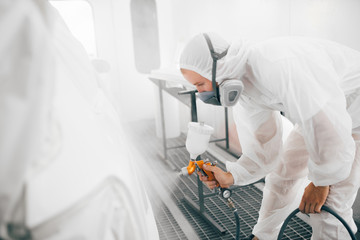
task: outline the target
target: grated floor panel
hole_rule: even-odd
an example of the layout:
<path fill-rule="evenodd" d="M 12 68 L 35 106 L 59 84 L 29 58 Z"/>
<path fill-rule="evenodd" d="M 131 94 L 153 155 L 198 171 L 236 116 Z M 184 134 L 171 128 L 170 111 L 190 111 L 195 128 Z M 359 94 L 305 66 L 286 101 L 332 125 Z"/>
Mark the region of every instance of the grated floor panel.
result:
<path fill-rule="evenodd" d="M 205 208 L 207 213 L 219 224 L 227 230 L 225 235 L 221 235 L 203 220 L 198 213 L 188 206 L 183 199 L 186 195 L 196 202 L 198 202 L 197 178 L 194 174 L 188 177 L 180 177 L 176 174 L 182 167 L 187 166 L 189 157 L 185 148 L 177 148 L 168 150 L 168 163 L 175 169 L 175 173 L 164 162 L 159 156 L 162 152 L 162 139 L 156 138 L 154 121 L 146 121 L 144 122 L 139 122 L 129 128 L 132 134 L 132 139 L 137 145 L 143 155 L 151 165 L 156 176 L 162 179 L 163 186 L 169 194 L 169 197 L 190 224 L 200 239 L 219 239 L 224 240 L 231 239 L 235 239 L 236 229 L 235 219 L 232 211 L 221 197 L 215 196 L 205 199 Z M 256 223 L 261 202 L 262 196 L 262 191 L 252 185 L 240 187 L 233 191 L 232 199 L 235 205 L 238 209 L 240 220 L 240 231 L 241 237 L 245 237 L 251 234 L 252 229 Z M 177 216 L 173 216 L 165 204 L 154 197 L 154 190 L 150 190 L 148 193 L 154 211 L 160 237 L 165 240 L 188 239 L 182 229 L 182 224 L 177 222 Z M 289 239 L 293 240 L 302 239 L 310 239 L 311 235 L 311 227 L 296 216 L 289 224 L 285 232 L 283 239 Z M 185 136 L 181 136 L 177 138 L 168 140 L 168 147 L 184 145 L 185 141 Z M 144 180 L 147 189 L 153 189 L 151 179 Z M 211 155 L 207 152 L 202 156 L 212 161 L 217 160 Z M 211 193 L 211 190 L 204 186 L 204 194 Z M 218 166 L 225 169 L 222 163 L 218 163 Z"/>

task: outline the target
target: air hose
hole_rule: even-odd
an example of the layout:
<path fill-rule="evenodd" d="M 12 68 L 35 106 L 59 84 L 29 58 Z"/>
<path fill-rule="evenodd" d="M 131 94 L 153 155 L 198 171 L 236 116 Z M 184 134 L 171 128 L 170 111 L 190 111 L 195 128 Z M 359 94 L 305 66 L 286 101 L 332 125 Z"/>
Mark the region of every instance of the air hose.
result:
<path fill-rule="evenodd" d="M 227 201 L 228 203 L 228 205 L 230 209 L 234 209 L 233 212 L 235 217 L 236 223 L 236 238 L 234 239 L 238 240 L 241 238 L 239 238 L 240 236 L 240 221 L 239 216 L 237 211 L 237 207 L 236 209 L 235 206 L 231 199 L 230 198 L 231 192 L 230 190 L 230 195 L 227 196 L 230 196 L 226 198 L 224 197 Z"/>
<path fill-rule="evenodd" d="M 342 217 L 338 215 L 335 211 L 330 208 L 326 206 L 322 206 L 321 210 L 323 210 L 331 214 L 339 220 L 344 226 L 347 230 L 350 235 L 352 240 L 356 240 L 356 238 L 354 234 L 349 226 Z M 295 214 L 297 214 L 300 210 L 297 208 L 286 218 L 280 230 L 277 240 L 281 240 L 281 239 L 286 228 L 289 222 Z"/>
<path fill-rule="evenodd" d="M 234 211 L 234 213 L 236 221 L 236 238 L 234 239 L 239 240 L 240 234 L 240 225 L 239 216 L 236 208 Z"/>

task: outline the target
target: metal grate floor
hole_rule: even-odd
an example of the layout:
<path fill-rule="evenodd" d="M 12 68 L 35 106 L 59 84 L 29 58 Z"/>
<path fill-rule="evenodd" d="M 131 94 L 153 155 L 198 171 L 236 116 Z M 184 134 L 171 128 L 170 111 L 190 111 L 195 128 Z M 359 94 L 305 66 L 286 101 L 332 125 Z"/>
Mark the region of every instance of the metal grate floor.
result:
<path fill-rule="evenodd" d="M 157 206 L 161 209 L 161 213 L 157 212 L 156 218 L 156 222 L 158 229 L 160 239 L 186 239 L 186 235 L 184 233 L 180 228 L 176 220 L 169 210 L 166 206 L 162 205 L 163 206 Z M 153 205 L 157 203 L 152 202 L 152 206 Z"/>
<path fill-rule="evenodd" d="M 198 193 L 197 184 L 197 179 L 195 175 L 188 177 L 180 177 L 176 174 L 180 169 L 188 164 L 188 154 L 185 148 L 176 148 L 168 151 L 168 158 L 167 164 L 164 164 L 164 160 L 160 158 L 158 153 L 162 153 L 162 141 L 155 134 L 155 125 L 154 121 L 145 121 L 131 125 L 129 129 L 132 134 L 132 140 L 137 144 L 137 148 L 141 149 L 141 153 L 152 168 L 152 177 L 157 176 L 162 184 L 162 188 L 167 192 L 169 201 L 160 201 L 156 194 L 157 189 L 152 182 L 151 177 L 147 177 L 143 173 L 145 183 L 154 212 L 159 232 L 160 239 L 190 239 L 189 234 L 185 235 L 184 224 L 182 221 L 186 220 L 188 224 L 197 235 L 199 239 L 222 239 L 220 240 L 234 239 L 236 232 L 236 225 L 234 216 L 232 211 L 221 197 L 215 196 L 205 199 L 205 208 L 207 213 L 219 224 L 226 229 L 226 234 L 221 235 L 209 225 L 191 208 L 184 202 L 184 196 L 188 196 L 196 202 Z M 235 205 L 238 209 L 240 220 L 240 233 L 241 237 L 245 237 L 251 234 L 252 228 L 256 223 L 261 202 L 262 196 L 262 192 L 252 184 L 248 186 L 240 187 L 233 191 L 232 199 Z M 310 239 L 311 235 L 311 227 L 296 216 L 289 224 L 286 230 L 284 239 L 289 239 L 293 240 L 302 239 Z M 185 141 L 185 136 L 182 136 L 168 141 L 168 147 L 184 145 Z M 182 216 L 177 215 L 173 215 L 169 208 L 171 204 L 181 211 Z M 206 153 L 202 156 L 209 158 L 211 162 L 217 160 L 211 155 Z M 205 195 L 212 191 L 204 187 Z M 225 170 L 223 163 L 218 163 L 218 166 Z M 177 170 L 170 170 L 169 165 Z"/>

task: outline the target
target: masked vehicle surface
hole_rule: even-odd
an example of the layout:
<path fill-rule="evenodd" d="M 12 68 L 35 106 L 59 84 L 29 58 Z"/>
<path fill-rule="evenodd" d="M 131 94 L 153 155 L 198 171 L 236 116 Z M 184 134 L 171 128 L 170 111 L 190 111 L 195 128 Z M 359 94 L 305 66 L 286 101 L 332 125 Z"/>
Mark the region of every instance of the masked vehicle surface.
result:
<path fill-rule="evenodd" d="M 105 239 L 159 239 L 153 213 L 145 192 L 132 164 L 134 158 L 133 148 L 128 144 L 118 115 L 98 85 L 97 76 L 82 45 L 73 37 L 56 11 L 47 1 L 33 0 L 23 1 L 16 0 L 0 2 L 0 30 L 2 34 L 0 41 L 1 58 L 0 63 L 0 215 L 1 237 L 7 240 L 9 236 L 20 238 L 19 234 L 30 235 L 32 239 Z M 14 231 L 21 228 L 25 231 Z"/>

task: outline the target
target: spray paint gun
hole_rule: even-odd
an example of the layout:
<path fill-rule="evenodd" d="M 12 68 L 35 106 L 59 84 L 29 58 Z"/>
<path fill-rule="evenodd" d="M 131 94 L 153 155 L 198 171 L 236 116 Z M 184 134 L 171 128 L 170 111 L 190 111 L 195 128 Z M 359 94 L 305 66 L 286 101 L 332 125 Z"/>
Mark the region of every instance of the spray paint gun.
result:
<path fill-rule="evenodd" d="M 197 157 L 203 153 L 207 150 L 210 137 L 214 130 L 211 126 L 206 125 L 202 122 L 198 123 L 199 122 L 189 122 L 188 127 L 188 133 L 186 141 L 186 148 L 190 155 L 190 160 L 188 166 L 182 168 L 180 174 L 186 176 L 193 174 L 195 171 L 199 171 L 211 181 L 216 179 L 211 171 L 207 171 L 203 169 L 203 164 L 208 165 L 215 166 L 217 162 L 211 163 L 208 159 L 204 160 L 197 160 Z M 231 190 L 226 188 L 221 188 L 218 183 L 217 187 L 220 187 L 219 192 L 224 199 L 229 199 L 231 195 Z"/>

